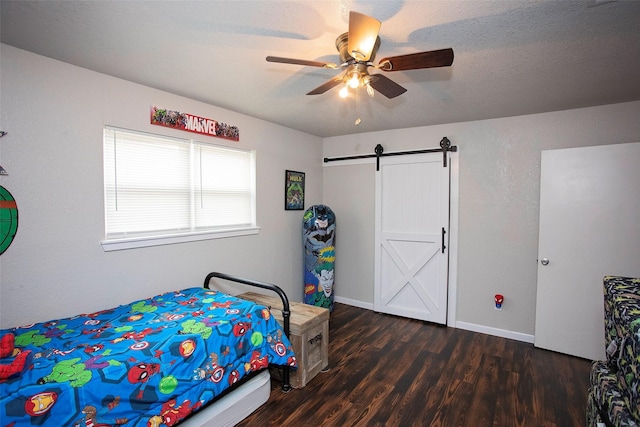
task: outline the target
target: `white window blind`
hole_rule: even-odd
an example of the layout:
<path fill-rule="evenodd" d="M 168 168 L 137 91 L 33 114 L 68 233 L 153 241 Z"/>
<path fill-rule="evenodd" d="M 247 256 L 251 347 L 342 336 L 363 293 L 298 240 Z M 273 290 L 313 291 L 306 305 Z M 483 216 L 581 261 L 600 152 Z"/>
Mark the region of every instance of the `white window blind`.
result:
<path fill-rule="evenodd" d="M 192 141 L 106 127 L 104 134 L 104 157 L 106 240 L 148 236 L 166 236 L 255 227 L 255 152 Z"/>

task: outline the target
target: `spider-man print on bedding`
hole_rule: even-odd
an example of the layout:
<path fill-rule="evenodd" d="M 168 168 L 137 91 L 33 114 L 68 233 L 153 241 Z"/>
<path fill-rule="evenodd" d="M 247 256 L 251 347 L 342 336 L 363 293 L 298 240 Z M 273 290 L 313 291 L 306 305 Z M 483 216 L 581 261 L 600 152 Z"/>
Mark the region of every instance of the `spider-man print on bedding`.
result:
<path fill-rule="evenodd" d="M 297 366 L 291 343 L 266 307 L 219 292 L 202 288 L 190 288 L 180 291 L 170 292 L 108 310 L 0 331 L 0 418 L 2 426 L 157 426 L 172 426 L 210 401 L 251 372 L 266 368 L 269 364 Z"/>

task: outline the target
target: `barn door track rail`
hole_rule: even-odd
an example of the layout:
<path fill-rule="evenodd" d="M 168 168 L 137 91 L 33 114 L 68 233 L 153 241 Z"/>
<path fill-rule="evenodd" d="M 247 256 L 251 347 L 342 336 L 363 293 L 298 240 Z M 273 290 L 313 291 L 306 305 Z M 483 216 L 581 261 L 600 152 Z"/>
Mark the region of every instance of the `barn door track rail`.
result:
<path fill-rule="evenodd" d="M 375 154 L 327 158 L 323 158 L 325 163 L 329 162 L 338 161 L 371 158 L 376 158 L 376 170 L 379 171 L 380 161 L 380 157 L 391 156 L 418 154 L 439 152 L 443 152 L 443 167 L 447 167 L 447 151 L 456 152 L 457 150 L 457 146 L 452 146 L 449 139 L 444 136 L 440 142 L 440 148 L 417 150 L 384 153 L 384 150 L 381 144 L 376 145 L 375 150 Z"/>

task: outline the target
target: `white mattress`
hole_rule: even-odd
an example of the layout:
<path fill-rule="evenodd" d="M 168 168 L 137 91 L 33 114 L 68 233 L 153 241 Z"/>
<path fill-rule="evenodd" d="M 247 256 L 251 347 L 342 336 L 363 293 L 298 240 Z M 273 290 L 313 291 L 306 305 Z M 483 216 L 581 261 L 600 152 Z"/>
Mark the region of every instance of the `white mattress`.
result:
<path fill-rule="evenodd" d="M 222 427 L 233 426 L 245 418 L 261 406 L 269 399 L 271 389 L 269 369 L 265 369 L 259 374 L 232 392 L 226 395 L 219 400 L 199 411 L 184 421 L 180 423 L 180 427 Z"/>

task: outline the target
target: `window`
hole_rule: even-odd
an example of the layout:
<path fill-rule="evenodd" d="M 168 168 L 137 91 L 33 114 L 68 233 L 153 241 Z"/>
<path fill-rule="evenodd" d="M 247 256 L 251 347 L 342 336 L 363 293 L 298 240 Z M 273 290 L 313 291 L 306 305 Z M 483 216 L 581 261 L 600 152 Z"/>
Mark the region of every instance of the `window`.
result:
<path fill-rule="evenodd" d="M 105 250 L 112 250 L 256 233 L 255 184 L 255 152 L 193 141 L 111 128 L 104 128 L 105 238 L 102 244 Z"/>

